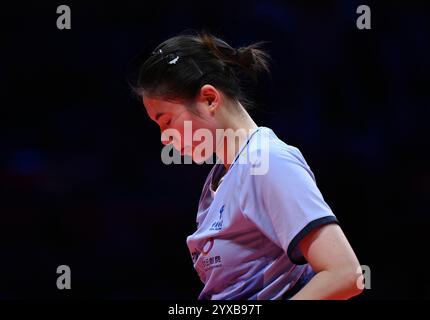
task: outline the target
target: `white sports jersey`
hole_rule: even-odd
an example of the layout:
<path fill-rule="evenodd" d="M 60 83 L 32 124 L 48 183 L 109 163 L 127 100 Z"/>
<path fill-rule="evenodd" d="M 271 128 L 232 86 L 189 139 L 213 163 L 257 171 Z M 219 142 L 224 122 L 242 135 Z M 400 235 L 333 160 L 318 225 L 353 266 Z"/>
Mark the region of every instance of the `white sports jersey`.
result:
<path fill-rule="evenodd" d="M 298 148 L 289 145 L 280 140 L 270 128 L 260 127 L 254 130 L 240 151 L 215 192 L 212 188 L 212 182 L 217 179 L 224 169 L 223 163 L 217 162 L 209 173 L 203 188 L 197 212 L 197 230 L 186 239 L 195 268 L 205 286 L 198 298 L 203 299 L 225 300 L 236 299 L 288 299 L 305 285 L 315 274 L 300 252 L 298 244 L 312 229 L 330 223 L 337 223 L 337 219 L 319 191 L 313 174 Z M 267 152 L 268 169 L 266 174 L 251 174 L 251 170 L 259 156 Z M 239 161 L 241 157 L 249 157 L 252 161 Z"/>

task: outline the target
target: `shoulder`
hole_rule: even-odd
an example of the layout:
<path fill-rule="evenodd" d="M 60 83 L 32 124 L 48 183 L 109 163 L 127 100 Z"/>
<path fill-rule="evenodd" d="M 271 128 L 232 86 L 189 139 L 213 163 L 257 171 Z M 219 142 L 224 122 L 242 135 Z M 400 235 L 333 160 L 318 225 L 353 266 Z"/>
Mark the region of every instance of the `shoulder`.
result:
<path fill-rule="evenodd" d="M 265 127 L 260 127 L 258 131 L 249 141 L 247 145 L 242 151 L 238 159 L 238 162 L 241 167 L 243 174 L 260 175 L 276 175 L 284 173 L 289 169 L 293 169 L 297 166 L 310 172 L 310 169 L 303 155 L 299 149 L 279 139 L 272 129 Z"/>

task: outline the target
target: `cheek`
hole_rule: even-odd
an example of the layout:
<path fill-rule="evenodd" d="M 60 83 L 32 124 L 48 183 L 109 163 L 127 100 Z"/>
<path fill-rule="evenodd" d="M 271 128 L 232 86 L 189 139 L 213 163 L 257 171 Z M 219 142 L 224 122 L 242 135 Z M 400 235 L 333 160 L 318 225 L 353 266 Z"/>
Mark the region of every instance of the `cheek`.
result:
<path fill-rule="evenodd" d="M 195 141 L 193 141 L 192 145 L 196 146 L 204 142 L 208 143 L 207 139 L 214 141 L 215 129 L 216 128 L 213 124 L 209 122 L 204 119 L 195 119 L 193 123 L 192 124 L 193 137 L 195 137 Z"/>
<path fill-rule="evenodd" d="M 188 114 L 181 119 L 175 122 L 173 128 L 179 132 L 182 140 L 185 145 L 196 145 L 200 143 L 199 141 L 193 141 L 195 136 L 196 132 L 202 130 L 211 131 L 211 124 L 204 120 L 192 114 Z"/>
<path fill-rule="evenodd" d="M 175 117 L 169 128 L 175 130 L 180 138 L 179 142 L 177 138 L 173 145 L 190 146 L 196 146 L 205 141 L 207 135 L 209 134 L 213 140 L 213 144 L 215 143 L 214 138 L 216 125 L 211 118 L 207 118 L 199 116 L 192 112 L 185 110 Z M 204 138 L 197 138 L 196 133 L 198 131 L 203 132 L 199 130 L 205 130 Z"/>

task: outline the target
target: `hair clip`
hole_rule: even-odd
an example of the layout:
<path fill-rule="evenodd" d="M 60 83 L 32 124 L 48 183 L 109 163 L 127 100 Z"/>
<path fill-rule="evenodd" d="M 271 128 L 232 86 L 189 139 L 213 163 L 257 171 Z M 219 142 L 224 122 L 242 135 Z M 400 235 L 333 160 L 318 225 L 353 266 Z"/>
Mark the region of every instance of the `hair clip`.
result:
<path fill-rule="evenodd" d="M 153 55 L 159 54 L 160 56 L 163 52 L 162 49 L 158 49 L 157 51 L 153 51 L 152 54 Z"/>
<path fill-rule="evenodd" d="M 168 63 L 169 64 L 176 64 L 179 59 L 179 56 L 176 55 L 176 58 L 174 54 L 170 54 L 168 57 L 171 59 Z"/>

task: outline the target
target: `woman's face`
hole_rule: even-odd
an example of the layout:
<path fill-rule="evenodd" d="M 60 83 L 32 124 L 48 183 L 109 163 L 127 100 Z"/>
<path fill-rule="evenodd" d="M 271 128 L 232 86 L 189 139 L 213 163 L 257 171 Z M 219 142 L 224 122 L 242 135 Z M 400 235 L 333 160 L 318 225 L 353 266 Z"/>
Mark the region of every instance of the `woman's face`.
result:
<path fill-rule="evenodd" d="M 195 161 L 194 149 L 203 141 L 194 141 L 193 137 L 196 130 L 204 128 L 209 130 L 214 138 L 214 135 L 216 126 L 214 118 L 210 114 L 209 110 L 203 101 L 197 102 L 190 108 L 179 102 L 174 102 L 163 100 L 159 98 L 152 98 L 147 96 L 143 96 L 143 103 L 147 112 L 149 117 L 159 125 L 161 134 L 168 132 L 170 137 L 170 141 L 163 141 L 163 144 L 173 144 L 173 147 L 182 155 L 190 155 Z M 192 134 L 185 134 L 186 131 Z M 190 122 L 185 123 L 186 120 Z M 204 156 L 210 156 L 212 154 Z M 169 130 L 165 132 L 168 128 Z"/>

